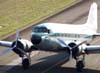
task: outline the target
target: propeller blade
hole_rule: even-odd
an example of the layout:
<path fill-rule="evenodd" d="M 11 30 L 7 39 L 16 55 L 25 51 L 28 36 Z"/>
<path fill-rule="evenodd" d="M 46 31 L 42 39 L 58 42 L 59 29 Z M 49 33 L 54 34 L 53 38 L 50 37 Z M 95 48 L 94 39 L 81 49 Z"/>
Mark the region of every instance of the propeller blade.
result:
<path fill-rule="evenodd" d="M 71 47 L 67 45 L 70 51 L 69 57 L 69 61 L 73 60 L 72 59 L 72 48 Z"/>
<path fill-rule="evenodd" d="M 26 52 L 19 48 L 16 48 L 23 53 L 25 56 L 26 54 L 26 57 L 30 58 L 29 54 L 28 56 Z"/>
<path fill-rule="evenodd" d="M 10 52 L 13 48 L 9 48 L 0 52 L 0 56 L 4 55 Z"/>
<path fill-rule="evenodd" d="M 19 38 L 19 30 L 17 30 L 16 33 L 16 41 L 15 46 L 17 46 L 17 42 Z"/>
<path fill-rule="evenodd" d="M 69 59 L 71 62 L 72 58 L 72 51 L 70 51 L 70 57 Z"/>
<path fill-rule="evenodd" d="M 88 41 L 84 41 L 75 46 L 72 48 L 75 48 L 87 42 Z"/>

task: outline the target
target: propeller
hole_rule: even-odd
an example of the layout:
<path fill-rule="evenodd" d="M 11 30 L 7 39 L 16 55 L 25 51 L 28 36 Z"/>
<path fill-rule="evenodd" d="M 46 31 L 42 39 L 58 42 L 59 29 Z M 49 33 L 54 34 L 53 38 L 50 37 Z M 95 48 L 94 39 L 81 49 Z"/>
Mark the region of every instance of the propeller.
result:
<path fill-rule="evenodd" d="M 18 46 L 19 34 L 19 30 L 17 30 L 16 33 L 16 38 L 14 42 L 16 43 L 12 46 L 12 47 L 7 49 L 0 52 L 0 56 L 1 56 L 10 52 L 11 50 L 16 49 L 20 51 L 22 53 L 28 58 L 31 56 L 28 56 L 26 52 L 20 48 Z"/>
<path fill-rule="evenodd" d="M 16 35 L 16 45 L 15 43 L 14 47 L 6 49 L 0 52 L 0 56 L 1 56 L 8 53 L 16 47 L 17 47 L 17 43 L 19 36 L 19 30 L 17 30 Z"/>
<path fill-rule="evenodd" d="M 11 49 L 18 49 L 18 50 L 22 52 L 20 53 L 24 53 L 22 54 L 26 55 L 27 58 L 30 58 L 30 56 L 26 54 L 26 52 L 20 48 L 19 49 L 18 44 L 19 34 L 19 30 L 17 30 L 16 34 L 16 38 L 14 47 Z"/>
<path fill-rule="evenodd" d="M 70 43 L 74 45 L 72 46 L 68 45 L 68 47 L 70 50 L 70 56 L 69 58 L 70 62 L 73 56 L 74 58 L 77 57 L 78 52 L 79 48 L 78 47 L 83 44 L 87 42 L 88 41 L 84 41 L 76 45 L 75 43 Z"/>

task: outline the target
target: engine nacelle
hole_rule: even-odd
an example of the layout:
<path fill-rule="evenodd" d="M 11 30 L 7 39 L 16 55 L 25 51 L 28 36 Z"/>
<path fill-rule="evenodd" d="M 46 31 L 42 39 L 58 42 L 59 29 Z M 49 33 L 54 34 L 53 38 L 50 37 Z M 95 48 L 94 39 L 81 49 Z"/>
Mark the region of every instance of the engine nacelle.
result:
<path fill-rule="evenodd" d="M 73 57 L 74 56 L 78 56 L 85 53 L 86 47 L 87 46 L 91 45 L 87 43 L 82 44 L 78 46 L 77 46 L 78 44 L 79 43 L 72 42 L 67 45 L 70 46 L 72 49 L 71 48 L 72 52 Z M 77 47 L 75 47 L 76 45 Z"/>
<path fill-rule="evenodd" d="M 72 55 L 74 58 L 76 58 L 76 56 L 78 55 L 79 52 L 79 47 L 75 47 L 76 46 L 78 45 L 75 42 L 72 42 L 68 44 L 69 47 L 71 47 Z M 75 47 L 75 48 L 74 48 Z"/>
<path fill-rule="evenodd" d="M 12 47 L 17 46 L 12 50 L 19 55 L 21 58 L 23 55 L 23 54 L 20 50 L 16 49 L 18 48 L 26 52 L 30 52 L 30 48 L 31 50 L 33 45 L 30 41 L 23 39 L 18 39 L 17 44 L 16 46 L 16 41 L 13 42 Z"/>

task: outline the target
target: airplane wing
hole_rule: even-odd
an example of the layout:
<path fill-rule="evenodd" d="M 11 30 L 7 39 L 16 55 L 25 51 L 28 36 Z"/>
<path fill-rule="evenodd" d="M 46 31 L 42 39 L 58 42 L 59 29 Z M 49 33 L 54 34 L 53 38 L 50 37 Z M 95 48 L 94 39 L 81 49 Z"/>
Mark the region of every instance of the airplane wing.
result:
<path fill-rule="evenodd" d="M 12 46 L 14 42 L 13 40 L 13 42 L 5 41 L 0 41 L 0 46 L 8 47 L 12 47 Z M 15 38 L 16 45 L 19 38 L 19 30 L 17 30 L 16 33 L 16 40 Z"/>
<path fill-rule="evenodd" d="M 100 37 L 100 33 L 96 33 L 98 34 L 94 34 L 93 37 Z"/>
<path fill-rule="evenodd" d="M 0 41 L 0 46 L 9 47 L 11 47 L 13 42 L 4 41 Z"/>
<path fill-rule="evenodd" d="M 100 54 L 100 45 L 92 45 L 88 46 L 82 47 L 84 48 L 80 50 L 84 50 L 84 53 L 89 54 Z"/>

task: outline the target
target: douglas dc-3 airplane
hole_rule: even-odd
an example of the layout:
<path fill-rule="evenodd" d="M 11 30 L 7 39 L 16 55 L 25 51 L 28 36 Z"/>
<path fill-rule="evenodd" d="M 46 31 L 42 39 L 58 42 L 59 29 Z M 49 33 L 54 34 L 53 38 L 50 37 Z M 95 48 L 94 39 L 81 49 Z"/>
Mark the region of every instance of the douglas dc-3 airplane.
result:
<path fill-rule="evenodd" d="M 4 53 L 9 51 L 10 50 L 14 51 L 17 54 L 22 58 L 22 67 L 25 69 L 29 68 L 30 64 L 30 56 L 32 51 L 38 51 L 36 50 L 43 51 L 59 52 L 63 52 L 63 51 L 69 54 L 69 56 L 67 56 L 69 59 L 70 61 L 70 58 L 74 58 L 76 61 L 76 67 L 77 71 L 82 71 L 82 69 L 83 69 L 85 65 L 84 60 L 85 62 L 85 54 L 95 54 L 100 53 L 100 45 L 91 45 L 90 46 L 89 41 L 93 40 L 96 36 L 100 36 L 100 34 L 97 33 L 97 5 L 95 2 L 91 5 L 89 15 L 86 23 L 85 24 L 75 25 L 76 24 L 72 25 L 68 24 L 52 23 L 44 23 L 34 26 L 31 35 L 32 33 L 31 40 L 32 41 L 29 41 L 25 39 L 19 38 L 19 33 L 17 30 L 16 36 L 16 40 L 12 42 L 4 41 L 0 41 L 0 46 L 10 47 L 10 48 L 5 50 L 1 52 L 0 53 L 0 54 L 4 54 Z M 80 57 L 81 55 L 81 59 Z"/>

